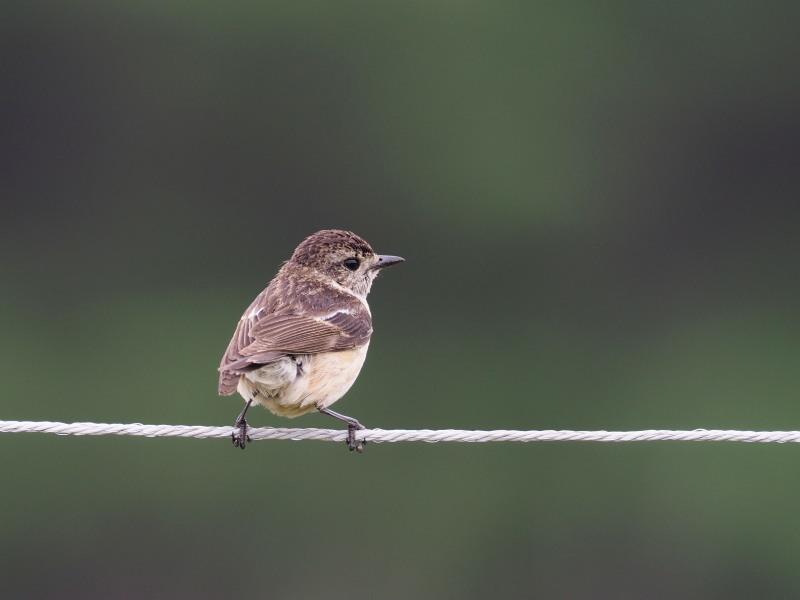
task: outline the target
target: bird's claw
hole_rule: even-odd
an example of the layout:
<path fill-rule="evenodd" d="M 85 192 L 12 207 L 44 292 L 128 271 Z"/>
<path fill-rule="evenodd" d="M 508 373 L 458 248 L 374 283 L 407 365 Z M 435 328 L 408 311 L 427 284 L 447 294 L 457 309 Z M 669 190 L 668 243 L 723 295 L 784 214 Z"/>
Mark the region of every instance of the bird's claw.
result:
<path fill-rule="evenodd" d="M 363 452 L 364 447 L 367 443 L 366 439 L 360 441 L 356 439 L 356 431 L 360 429 L 365 429 L 365 427 L 359 423 L 348 423 L 348 436 L 346 442 L 350 451 L 356 451 L 359 453 Z"/>
<path fill-rule="evenodd" d="M 235 423 L 231 436 L 233 445 L 242 449 L 245 449 L 247 443 L 252 441 L 247 433 L 248 429 L 247 421 L 242 420 Z"/>

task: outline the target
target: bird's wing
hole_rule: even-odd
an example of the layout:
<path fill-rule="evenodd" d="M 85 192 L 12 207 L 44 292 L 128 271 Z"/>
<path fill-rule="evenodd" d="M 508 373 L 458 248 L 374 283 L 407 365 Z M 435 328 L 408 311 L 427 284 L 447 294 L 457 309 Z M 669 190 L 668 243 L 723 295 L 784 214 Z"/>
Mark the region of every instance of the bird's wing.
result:
<path fill-rule="evenodd" d="M 239 322 L 232 338 L 221 360 L 219 369 L 220 373 L 218 389 L 220 395 L 229 395 L 236 391 L 238 384 L 241 372 L 236 366 L 242 358 L 241 350 L 247 347 L 253 340 L 250 331 L 257 318 L 256 314 L 247 317 L 243 316 Z M 275 359 L 280 358 L 280 354 L 276 354 Z"/>
<path fill-rule="evenodd" d="M 221 372 L 219 389 L 221 394 L 229 394 L 235 391 L 240 374 L 262 364 L 272 362 L 290 354 L 313 354 L 322 352 L 346 350 L 358 347 L 369 341 L 372 331 L 371 317 L 366 310 L 345 309 L 326 314 L 313 315 L 307 314 L 279 313 L 267 315 L 260 318 L 245 318 L 241 320 L 219 367 Z"/>

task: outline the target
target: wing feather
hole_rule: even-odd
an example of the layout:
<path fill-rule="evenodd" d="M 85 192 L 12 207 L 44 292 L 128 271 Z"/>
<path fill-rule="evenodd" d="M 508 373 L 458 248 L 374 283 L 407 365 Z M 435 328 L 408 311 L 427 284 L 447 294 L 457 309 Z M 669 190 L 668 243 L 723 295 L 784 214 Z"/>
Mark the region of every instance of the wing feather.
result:
<path fill-rule="evenodd" d="M 291 354 L 310 354 L 351 349 L 361 346 L 369 341 L 372 331 L 371 317 L 367 309 L 359 304 L 330 314 L 298 314 L 287 312 L 268 314 L 254 312 L 240 320 L 238 327 L 221 362 L 219 390 L 221 394 L 230 394 L 236 391 L 240 374 Z"/>
<path fill-rule="evenodd" d="M 372 333 L 371 320 L 365 310 L 356 314 L 336 313 L 335 321 L 324 316 L 299 315 L 293 314 L 270 315 L 258 321 L 249 332 L 254 341 L 240 351 L 244 356 L 272 351 L 277 351 L 286 354 L 312 354 L 321 352 L 351 349 L 366 343 Z"/>

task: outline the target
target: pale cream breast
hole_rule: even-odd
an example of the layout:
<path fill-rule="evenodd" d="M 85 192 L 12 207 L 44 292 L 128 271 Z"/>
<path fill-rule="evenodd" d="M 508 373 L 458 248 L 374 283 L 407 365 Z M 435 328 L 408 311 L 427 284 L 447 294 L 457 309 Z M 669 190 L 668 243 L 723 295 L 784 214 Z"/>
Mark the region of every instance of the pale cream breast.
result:
<path fill-rule="evenodd" d="M 307 355 L 297 355 L 294 360 L 287 357 L 240 376 L 238 391 L 245 399 L 253 398 L 255 403 L 261 404 L 274 413 L 286 417 L 295 417 L 330 405 L 342 397 L 350 388 L 356 379 L 365 361 L 369 343 L 356 349 Z"/>

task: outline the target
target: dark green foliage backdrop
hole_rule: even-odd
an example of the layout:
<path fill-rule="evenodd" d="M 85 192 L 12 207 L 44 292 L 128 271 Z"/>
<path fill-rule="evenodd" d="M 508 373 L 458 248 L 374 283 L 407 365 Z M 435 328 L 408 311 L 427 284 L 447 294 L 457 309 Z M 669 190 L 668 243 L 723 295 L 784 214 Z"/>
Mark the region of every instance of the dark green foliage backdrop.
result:
<path fill-rule="evenodd" d="M 7 2 L 0 20 L 0 173 L 2 274 L 2 419 L 201 424 L 231 424 L 241 402 L 216 396 L 216 366 L 240 313 L 302 238 L 320 228 L 347 227 L 408 262 L 381 277 L 370 296 L 377 330 L 360 380 L 337 408 L 377 428 L 800 429 L 800 100 L 798 6 L 795 2 L 552 3 L 172 2 Z M 797 597 L 800 593 L 799 447 L 733 444 L 370 445 L 362 456 L 327 443 L 260 442 L 241 453 L 224 441 L 3 435 L 0 504 L 0 595 L 4 598 L 671 598 Z M 257 410 L 253 425 L 329 426 L 316 414 L 291 423 Z"/>

